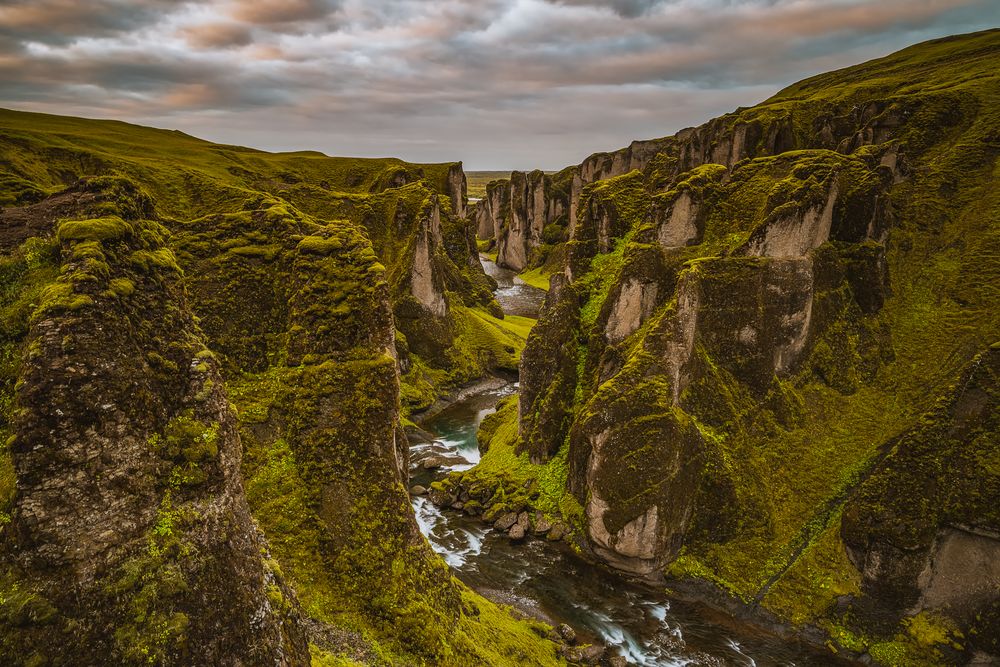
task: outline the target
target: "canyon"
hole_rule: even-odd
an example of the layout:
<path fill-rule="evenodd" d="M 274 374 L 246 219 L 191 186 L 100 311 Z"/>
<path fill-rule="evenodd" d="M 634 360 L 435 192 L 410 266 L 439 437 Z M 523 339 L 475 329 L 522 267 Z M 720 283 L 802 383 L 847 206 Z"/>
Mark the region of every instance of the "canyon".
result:
<path fill-rule="evenodd" d="M 0 658 L 5 664 L 550 665 L 738 661 L 742 645 L 767 660 L 894 665 L 989 664 L 1000 659 L 1000 441 L 997 437 L 1000 360 L 1000 188 L 996 177 L 1000 141 L 1000 31 L 989 31 L 923 43 L 881 59 L 801 81 L 760 103 L 665 137 L 594 155 L 559 172 L 512 172 L 470 204 L 462 165 L 331 157 L 315 152 L 269 153 L 118 122 L 0 110 L 0 320 L 3 362 L 0 377 Z M 621 611 L 626 591 L 671 633 L 668 608 L 696 605 L 718 637 L 645 652 L 594 629 L 579 641 L 550 600 L 543 614 L 498 592 L 478 543 L 489 538 L 499 559 L 537 573 L 549 557 L 568 588 L 589 577 L 606 581 L 605 601 Z M 459 446 L 447 446 L 448 410 L 474 404 Z M 519 562 L 517 549 L 550 555 Z"/>

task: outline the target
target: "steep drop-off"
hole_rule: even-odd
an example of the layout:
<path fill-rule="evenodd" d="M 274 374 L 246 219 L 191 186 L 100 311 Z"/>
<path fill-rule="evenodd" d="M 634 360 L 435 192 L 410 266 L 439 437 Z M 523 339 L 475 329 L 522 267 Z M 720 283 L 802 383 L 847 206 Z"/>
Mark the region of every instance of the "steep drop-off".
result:
<path fill-rule="evenodd" d="M 1000 31 L 923 43 L 877 61 L 803 80 L 762 103 L 674 135 L 591 157 L 555 177 L 536 175 L 492 183 L 472 212 L 480 235 L 491 238 L 507 266 L 555 271 L 545 305 L 522 358 L 519 406 L 506 406 L 483 425 L 484 463 L 444 485 L 479 492 L 494 517 L 513 505 L 557 514 L 575 524 L 580 545 L 599 560 L 744 612 L 850 655 L 866 654 L 881 664 L 961 664 L 998 655 L 1000 583 L 994 564 L 1000 547 L 996 346 L 1000 338 L 1000 172 Z M 566 242 L 542 234 L 564 210 Z M 539 492 L 518 493 L 524 476 L 542 481 Z M 502 457 L 512 471 L 504 475 L 494 463 Z"/>
<path fill-rule="evenodd" d="M 108 122 L 2 111 L 0 119 L 3 374 L 0 473 L 0 660 L 6 664 L 338 664 L 351 659 L 373 664 L 559 663 L 545 627 L 516 619 L 456 581 L 417 530 L 406 489 L 407 448 L 403 416 L 454 385 L 498 367 L 516 369 L 523 336 L 503 321 L 475 251 L 474 235 L 463 220 L 464 180 L 460 165 L 413 165 L 391 160 L 350 160 L 309 153 L 271 154 L 196 140 L 183 134 Z"/>

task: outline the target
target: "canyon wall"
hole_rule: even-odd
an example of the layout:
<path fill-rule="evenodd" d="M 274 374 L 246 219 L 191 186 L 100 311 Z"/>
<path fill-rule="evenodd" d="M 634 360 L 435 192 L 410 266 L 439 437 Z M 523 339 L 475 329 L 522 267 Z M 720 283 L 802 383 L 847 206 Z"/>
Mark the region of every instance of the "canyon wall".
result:
<path fill-rule="evenodd" d="M 996 574 L 988 564 L 999 545 L 994 507 L 1000 504 L 997 483 L 996 385 L 994 344 L 1000 336 L 995 289 L 998 209 L 996 80 L 987 74 L 1000 58 L 999 32 L 929 42 L 877 61 L 796 84 L 767 101 L 666 138 L 592 156 L 571 171 L 570 227 L 545 306 L 523 357 L 516 447 L 537 464 L 567 467 L 567 490 L 577 504 L 558 501 L 593 556 L 619 569 L 705 593 L 704 584 L 830 642 L 835 649 L 864 653 L 885 664 L 926 660 L 955 664 L 997 655 Z M 494 223 L 497 239 L 532 224 Z"/>

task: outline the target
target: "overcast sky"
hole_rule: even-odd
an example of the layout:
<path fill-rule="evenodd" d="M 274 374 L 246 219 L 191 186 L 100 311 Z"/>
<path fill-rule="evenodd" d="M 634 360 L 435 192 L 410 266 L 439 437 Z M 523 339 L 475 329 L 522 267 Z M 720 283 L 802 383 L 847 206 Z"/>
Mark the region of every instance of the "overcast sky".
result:
<path fill-rule="evenodd" d="M 1000 0 L 425 0 L 0 0 L 0 106 L 90 117 L 107 117 L 180 130 L 211 140 L 274 150 L 316 149 L 332 155 L 396 156 L 415 161 L 464 160 L 466 169 L 557 168 L 580 161 L 590 153 L 624 146 L 632 139 L 663 136 L 739 106 L 752 105 L 802 77 L 883 55 L 924 39 L 994 27 L 1000 20 Z"/>

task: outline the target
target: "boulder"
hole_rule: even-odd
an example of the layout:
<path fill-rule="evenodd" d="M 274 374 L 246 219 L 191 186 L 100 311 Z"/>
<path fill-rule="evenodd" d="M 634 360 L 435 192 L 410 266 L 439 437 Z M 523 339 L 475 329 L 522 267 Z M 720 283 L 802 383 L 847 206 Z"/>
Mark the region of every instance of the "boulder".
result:
<path fill-rule="evenodd" d="M 456 455 L 431 455 L 421 461 L 419 465 L 425 470 L 436 470 L 447 467 L 452 467 L 458 465 L 467 465 L 469 462 L 463 457 Z"/>
<path fill-rule="evenodd" d="M 555 523 L 548 532 L 546 539 L 550 541 L 558 541 L 564 538 L 567 531 L 565 524 L 559 523 Z"/>
<path fill-rule="evenodd" d="M 435 489 L 432 488 L 428 493 L 428 497 L 433 504 L 438 507 L 446 507 L 451 505 L 455 500 L 454 496 L 446 491 Z"/>
<path fill-rule="evenodd" d="M 518 522 L 518 515 L 512 512 L 508 512 L 500 517 L 494 524 L 494 528 L 499 531 L 503 532 L 507 531 Z"/>
<path fill-rule="evenodd" d="M 541 512 L 537 512 L 534 521 L 533 530 L 534 534 L 539 536 L 547 534 L 552 528 L 552 524 Z"/>

